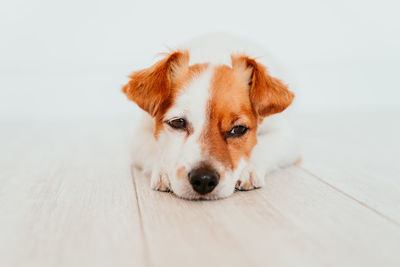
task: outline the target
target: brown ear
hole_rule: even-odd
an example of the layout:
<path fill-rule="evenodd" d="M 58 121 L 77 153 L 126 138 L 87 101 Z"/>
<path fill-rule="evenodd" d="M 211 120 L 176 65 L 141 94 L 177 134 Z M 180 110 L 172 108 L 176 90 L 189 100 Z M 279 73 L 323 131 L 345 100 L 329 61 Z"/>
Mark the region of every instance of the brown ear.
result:
<path fill-rule="evenodd" d="M 249 92 L 250 100 L 257 115 L 262 118 L 266 116 L 281 112 L 287 108 L 292 102 L 294 98 L 294 94 L 288 90 L 288 86 L 278 79 L 270 76 L 266 69 L 263 65 L 256 62 L 255 60 L 244 55 L 232 55 L 232 67 L 236 70 L 241 70 L 250 73 L 249 78 Z"/>
<path fill-rule="evenodd" d="M 123 93 L 131 100 L 137 103 L 138 106 L 149 113 L 153 118 L 158 113 L 168 106 L 168 102 L 171 92 L 171 87 L 175 74 L 179 72 L 181 68 L 187 68 L 189 61 L 189 56 L 187 51 L 178 51 L 170 54 L 149 68 L 135 72 L 129 76 L 131 79 L 122 89 Z"/>

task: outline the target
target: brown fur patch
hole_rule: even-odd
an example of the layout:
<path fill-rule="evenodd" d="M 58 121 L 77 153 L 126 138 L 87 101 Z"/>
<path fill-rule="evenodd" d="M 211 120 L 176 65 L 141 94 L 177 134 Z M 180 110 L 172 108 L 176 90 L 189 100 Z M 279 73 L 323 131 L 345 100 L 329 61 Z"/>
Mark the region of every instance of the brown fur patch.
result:
<path fill-rule="evenodd" d="M 177 174 L 176 174 L 178 178 L 183 179 L 187 177 L 186 170 L 187 169 L 183 166 L 179 167 L 177 170 Z"/>
<path fill-rule="evenodd" d="M 156 119 L 156 125 L 154 135 L 157 139 L 158 133 L 163 129 L 163 116 L 171 106 L 178 91 L 187 84 L 196 76 L 200 74 L 209 64 L 196 64 L 189 67 L 189 55 L 187 51 L 177 51 L 167 55 L 164 59 L 159 61 L 151 67 L 135 72 L 130 76 L 131 80 L 121 89 L 130 100 L 134 101 L 141 108 L 146 111 Z"/>
<path fill-rule="evenodd" d="M 215 67 L 210 89 L 210 100 L 208 104 L 209 112 L 209 121 L 203 130 L 200 141 L 203 143 L 203 150 L 208 154 L 229 168 L 235 169 L 242 158 L 248 160 L 252 150 L 257 142 L 257 126 L 266 116 L 281 112 L 287 108 L 293 100 L 294 94 L 288 90 L 288 87 L 279 80 L 269 75 L 265 67 L 254 60 L 244 55 L 232 55 L 232 68 L 222 65 Z M 233 138 L 226 138 L 225 133 L 237 125 L 242 125 L 249 128 L 248 132 L 241 137 Z"/>
<path fill-rule="evenodd" d="M 251 102 L 256 113 L 259 117 L 260 122 L 263 118 L 270 115 L 281 112 L 287 108 L 292 102 L 294 98 L 294 94 L 288 90 L 288 86 L 278 79 L 270 76 L 266 68 L 255 60 L 244 55 L 232 55 L 232 65 L 234 69 L 244 70 L 251 70 L 252 74 L 249 83 L 250 88 L 249 93 Z"/>
<path fill-rule="evenodd" d="M 242 158 L 248 159 L 252 149 L 256 143 L 257 122 L 253 112 L 248 92 L 248 85 L 246 79 L 229 67 L 225 65 L 215 67 L 210 89 L 210 99 L 208 104 L 209 112 L 209 120 L 202 131 L 201 138 L 202 148 L 206 153 L 220 162 L 228 168 L 235 169 Z M 233 127 L 238 125 L 243 125 L 249 128 L 248 132 L 243 136 L 235 138 L 227 138 L 226 133 L 230 131 Z"/>
<path fill-rule="evenodd" d="M 180 71 L 187 69 L 189 58 L 188 52 L 184 51 L 178 51 L 172 53 L 149 68 L 134 72 L 130 77 L 131 79 L 122 89 L 129 99 L 137 103 L 138 106 L 149 113 L 150 115 L 154 117 L 170 105 L 167 101 L 172 93 L 171 90 L 172 81 L 171 80 L 174 76 L 173 72 Z"/>

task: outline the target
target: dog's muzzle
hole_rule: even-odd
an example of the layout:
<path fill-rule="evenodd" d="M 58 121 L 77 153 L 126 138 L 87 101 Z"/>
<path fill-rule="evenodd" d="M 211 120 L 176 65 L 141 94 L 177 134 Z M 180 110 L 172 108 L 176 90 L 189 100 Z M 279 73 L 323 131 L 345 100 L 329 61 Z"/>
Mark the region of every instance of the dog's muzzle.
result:
<path fill-rule="evenodd" d="M 199 167 L 201 168 L 192 169 L 194 170 L 190 171 L 188 175 L 189 181 L 195 191 L 202 195 L 212 192 L 219 182 L 219 174 L 214 170 L 207 167 Z"/>

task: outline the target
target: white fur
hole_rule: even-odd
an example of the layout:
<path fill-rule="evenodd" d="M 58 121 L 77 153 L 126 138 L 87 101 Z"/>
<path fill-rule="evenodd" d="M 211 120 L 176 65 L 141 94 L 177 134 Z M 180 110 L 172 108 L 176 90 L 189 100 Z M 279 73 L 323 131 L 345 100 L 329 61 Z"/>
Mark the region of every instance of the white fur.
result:
<path fill-rule="evenodd" d="M 259 126 L 257 136 L 257 144 L 253 149 L 248 164 L 239 180 L 242 182 L 238 189 L 243 189 L 247 190 L 264 186 L 264 179 L 266 175 L 278 169 L 295 163 L 300 157 L 300 150 L 295 137 L 294 133 L 289 125 L 287 116 L 284 114 L 275 114 L 264 119 L 263 123 Z M 251 174 L 253 178 L 250 189 L 241 187 L 245 182 L 249 180 Z"/>
<path fill-rule="evenodd" d="M 277 114 L 264 119 L 258 130 L 258 143 L 253 149 L 249 161 L 242 160 L 237 168 L 233 171 L 227 171 L 224 177 L 213 191 L 205 196 L 198 195 L 192 188 L 187 177 L 182 179 L 177 177 L 177 170 L 183 166 L 188 172 L 202 161 L 212 161 L 212 156 L 203 154 L 199 143 L 199 137 L 207 121 L 207 102 L 210 96 L 208 91 L 213 68 L 213 64 L 208 69 L 197 77 L 181 91 L 174 104 L 164 116 L 165 120 L 182 117 L 187 119 L 193 129 L 193 133 L 186 138 L 186 132 L 178 132 L 166 126 L 160 133 L 157 140 L 154 137 L 154 121 L 147 113 L 137 131 L 134 149 L 134 160 L 135 164 L 142 167 L 151 177 L 151 185 L 153 189 L 164 191 L 170 190 L 180 197 L 191 199 L 205 198 L 214 199 L 225 197 L 233 193 L 237 182 L 241 181 L 237 188 L 246 190 L 263 186 L 265 175 L 277 169 L 294 163 L 299 158 L 299 151 L 295 142 L 295 138 L 287 124 L 284 114 Z M 195 40 L 185 46 L 189 51 L 192 64 L 208 62 L 219 64 L 231 64 L 230 53 L 240 52 L 252 56 L 262 56 L 249 51 L 253 45 L 244 45 L 244 41 L 228 35 L 210 35 L 210 36 Z M 217 161 L 213 161 L 213 167 L 220 171 L 224 168 Z M 242 185 L 251 184 L 250 188 Z"/>
<path fill-rule="evenodd" d="M 287 70 L 282 68 L 271 54 L 267 52 L 265 48 L 256 43 L 254 43 L 249 40 L 226 33 L 211 33 L 193 39 L 177 47 L 179 49 L 185 49 L 190 51 L 190 64 L 209 62 L 215 65 L 223 64 L 231 66 L 231 54 L 245 54 L 250 57 L 256 58 L 257 61 L 267 67 L 272 76 L 275 76 L 287 82 L 290 80 Z"/>
<path fill-rule="evenodd" d="M 210 81 L 213 69 L 209 68 L 208 69 L 193 80 L 193 81 L 180 91 L 180 94 L 176 97 L 174 105 L 168 111 L 164 117 L 165 121 L 175 118 L 185 118 L 194 132 L 186 138 L 186 131 L 180 132 L 172 129 L 167 126 L 165 130 L 160 133 L 159 140 L 157 140 L 158 145 L 163 151 L 160 156 L 159 162 L 163 167 L 164 172 L 168 175 L 171 186 L 171 190 L 176 194 L 183 197 L 193 198 L 195 193 L 189 183 L 188 179 L 181 179 L 176 177 L 177 170 L 182 166 L 188 171 L 196 167 L 196 165 L 203 161 L 206 155 L 203 155 L 198 140 L 202 130 L 207 121 L 206 115 L 207 113 L 206 107 L 209 96 L 208 88 L 210 87 Z"/>

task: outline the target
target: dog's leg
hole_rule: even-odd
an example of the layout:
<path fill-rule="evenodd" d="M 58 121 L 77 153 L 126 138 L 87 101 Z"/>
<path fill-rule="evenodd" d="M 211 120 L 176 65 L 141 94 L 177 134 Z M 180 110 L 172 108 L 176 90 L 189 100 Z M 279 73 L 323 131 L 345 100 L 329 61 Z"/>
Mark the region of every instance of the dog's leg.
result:
<path fill-rule="evenodd" d="M 299 160 L 300 156 L 299 150 L 294 137 L 290 134 L 276 131 L 262 134 L 258 136 L 258 142 L 251 154 L 248 165 L 243 171 L 241 176 L 236 184 L 236 189 L 241 190 L 249 190 L 264 186 L 264 179 L 266 175 L 278 169 L 292 164 Z"/>
<path fill-rule="evenodd" d="M 151 188 L 154 190 L 158 191 L 169 192 L 170 190 L 170 183 L 168 178 L 167 175 L 161 172 L 157 171 L 153 171 L 151 175 Z"/>
<path fill-rule="evenodd" d="M 132 161 L 135 167 L 141 170 L 145 174 L 150 176 L 150 184 L 152 189 L 159 191 L 170 191 L 170 184 L 169 180 L 167 176 L 161 169 L 159 165 L 160 160 L 158 156 L 156 156 L 160 154 L 157 147 L 156 141 L 154 137 L 154 122 L 152 118 L 147 114 L 143 112 L 143 117 L 135 132 L 132 153 Z"/>

